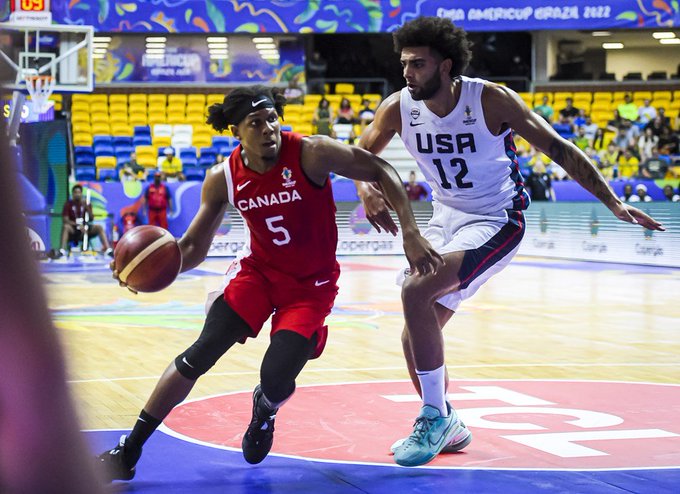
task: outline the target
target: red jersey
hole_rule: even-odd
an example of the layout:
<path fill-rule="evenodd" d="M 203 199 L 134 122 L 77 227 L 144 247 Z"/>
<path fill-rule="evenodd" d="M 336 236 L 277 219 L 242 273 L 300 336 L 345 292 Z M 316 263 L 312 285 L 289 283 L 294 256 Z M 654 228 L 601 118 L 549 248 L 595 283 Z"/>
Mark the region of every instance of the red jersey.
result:
<path fill-rule="evenodd" d="M 158 185 L 153 183 L 148 186 L 145 194 L 148 206 L 149 209 L 156 210 L 162 210 L 167 208 L 169 204 L 169 192 L 166 186 L 162 183 Z"/>
<path fill-rule="evenodd" d="M 67 200 L 64 204 L 62 211 L 62 216 L 68 217 L 71 221 L 76 222 L 77 219 L 85 219 L 86 211 L 88 214 L 88 220 L 91 221 L 93 219 L 91 206 L 88 206 L 84 201 L 76 202 L 72 200 Z"/>
<path fill-rule="evenodd" d="M 241 145 L 233 151 L 224 167 L 230 203 L 236 208 L 244 219 L 248 231 L 245 246 L 239 254 L 241 261 L 263 269 L 273 269 L 301 280 L 312 277 L 319 278 L 340 271 L 335 255 L 337 244 L 336 210 L 329 178 L 322 187 L 313 184 L 305 175 L 301 166 L 302 135 L 289 132 L 281 132 L 281 147 L 278 161 L 274 167 L 263 175 L 246 167 L 241 157 Z"/>

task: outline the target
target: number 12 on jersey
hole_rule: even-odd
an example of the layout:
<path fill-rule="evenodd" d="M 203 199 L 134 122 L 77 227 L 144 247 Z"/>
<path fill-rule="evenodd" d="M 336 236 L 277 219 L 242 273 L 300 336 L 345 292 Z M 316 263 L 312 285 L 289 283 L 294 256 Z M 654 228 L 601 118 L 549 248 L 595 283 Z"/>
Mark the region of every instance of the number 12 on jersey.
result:
<path fill-rule="evenodd" d="M 464 159 L 460 158 L 451 158 L 449 165 L 452 167 L 460 167 L 460 171 L 455 176 L 456 185 L 459 189 L 470 188 L 474 186 L 471 182 L 464 182 L 464 178 L 468 172 L 468 168 Z M 433 159 L 433 162 L 437 169 L 441 180 L 442 189 L 452 189 L 452 184 L 448 181 L 442 160 L 438 159 Z"/>

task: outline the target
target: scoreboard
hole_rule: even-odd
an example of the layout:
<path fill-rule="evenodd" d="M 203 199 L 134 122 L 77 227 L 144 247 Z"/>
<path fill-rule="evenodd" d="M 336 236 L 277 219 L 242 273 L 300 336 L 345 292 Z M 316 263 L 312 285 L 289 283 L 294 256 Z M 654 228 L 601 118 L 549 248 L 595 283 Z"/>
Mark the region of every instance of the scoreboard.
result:
<path fill-rule="evenodd" d="M 10 0 L 10 22 L 15 24 L 30 25 L 49 25 L 52 21 L 52 16 L 50 8 L 50 0 Z"/>

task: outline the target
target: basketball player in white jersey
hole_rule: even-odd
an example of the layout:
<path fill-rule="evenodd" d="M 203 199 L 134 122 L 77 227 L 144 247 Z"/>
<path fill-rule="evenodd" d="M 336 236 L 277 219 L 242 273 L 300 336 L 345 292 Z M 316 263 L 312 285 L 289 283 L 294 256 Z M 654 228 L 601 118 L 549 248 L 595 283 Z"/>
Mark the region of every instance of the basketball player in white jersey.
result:
<path fill-rule="evenodd" d="M 516 159 L 512 136 L 514 130 L 564 168 L 570 176 L 607 206 L 617 218 L 655 230 L 663 230 L 662 225 L 641 211 L 620 201 L 587 157 L 576 146 L 560 137 L 545 120 L 531 111 L 514 91 L 487 81 L 462 76 L 471 56 L 467 34 L 448 20 L 434 17 L 421 17 L 405 24 L 393 34 L 395 49 L 400 55 L 406 87 L 388 97 L 377 111 L 373 123 L 362 133 L 360 146 L 374 153 L 381 152 L 397 132 L 433 189 L 433 216 L 424 235 L 445 260 L 445 266 L 426 276 L 404 272 L 401 278 L 405 326 L 402 341 L 410 375 L 424 402 L 411 436 L 393 446 L 396 462 L 407 467 L 428 463 L 442 450 L 457 451 L 470 444 L 471 435 L 446 399 L 448 380 L 445 366 L 442 329 L 462 301 L 470 297 L 489 277 L 503 269 L 517 252 L 525 229 L 523 211 L 530 203 Z M 396 231 L 382 193 L 371 184 L 357 183 L 358 191 L 370 221 L 377 230 Z"/>

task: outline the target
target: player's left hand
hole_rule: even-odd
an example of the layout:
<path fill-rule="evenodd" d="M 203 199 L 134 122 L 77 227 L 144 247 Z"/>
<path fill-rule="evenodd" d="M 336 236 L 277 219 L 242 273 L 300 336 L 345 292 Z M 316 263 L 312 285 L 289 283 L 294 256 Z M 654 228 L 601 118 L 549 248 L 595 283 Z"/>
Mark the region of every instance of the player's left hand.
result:
<path fill-rule="evenodd" d="M 434 249 L 426 239 L 417 232 L 412 234 L 405 234 L 403 241 L 403 245 L 406 256 L 409 262 L 411 273 L 417 272 L 419 275 L 436 274 L 438 268 L 445 264 L 444 259 Z"/>
<path fill-rule="evenodd" d="M 619 219 L 623 221 L 635 224 L 639 224 L 644 227 L 651 230 L 665 231 L 665 227 L 659 222 L 642 211 L 628 204 L 622 203 L 612 208 L 613 214 Z"/>

